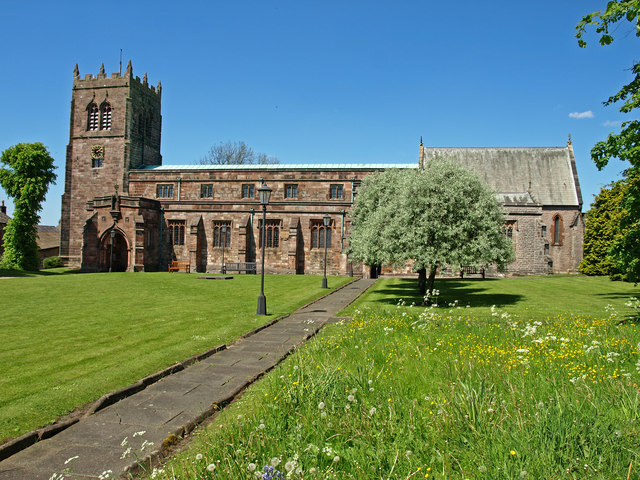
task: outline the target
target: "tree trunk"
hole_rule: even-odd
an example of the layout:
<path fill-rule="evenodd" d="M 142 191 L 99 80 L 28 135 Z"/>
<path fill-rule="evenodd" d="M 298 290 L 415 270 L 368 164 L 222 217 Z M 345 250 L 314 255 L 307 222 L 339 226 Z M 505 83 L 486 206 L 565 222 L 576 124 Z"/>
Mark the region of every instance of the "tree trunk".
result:
<path fill-rule="evenodd" d="M 426 294 L 426 268 L 422 268 L 417 271 L 418 275 L 418 294 L 422 296 Z"/>
<path fill-rule="evenodd" d="M 427 282 L 427 291 L 432 292 L 433 292 L 433 290 L 435 279 L 436 273 L 439 265 L 437 264 L 436 264 L 431 266 L 431 270 L 430 270 Z"/>

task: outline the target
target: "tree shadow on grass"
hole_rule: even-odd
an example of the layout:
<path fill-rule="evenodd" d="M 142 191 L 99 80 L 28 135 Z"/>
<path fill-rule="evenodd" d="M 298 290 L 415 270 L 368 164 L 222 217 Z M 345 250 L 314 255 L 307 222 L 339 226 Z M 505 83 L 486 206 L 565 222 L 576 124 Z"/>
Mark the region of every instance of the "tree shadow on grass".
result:
<path fill-rule="evenodd" d="M 71 269 L 63 267 L 51 269 L 45 269 L 37 271 L 29 271 L 6 269 L 0 269 L 0 277 L 14 277 L 18 278 L 27 277 L 50 276 L 55 276 L 72 274 L 81 273 L 80 269 Z"/>
<path fill-rule="evenodd" d="M 439 305 L 451 303 L 457 300 L 460 307 L 468 304 L 473 307 L 488 307 L 492 306 L 501 307 L 518 303 L 524 299 L 524 295 L 487 292 L 487 283 L 497 281 L 493 279 L 463 279 L 444 278 L 436 280 L 435 287 L 440 293 L 438 300 Z M 417 279 L 398 279 L 397 283 L 386 285 L 375 290 L 375 294 L 382 295 L 383 298 L 372 299 L 372 303 L 381 303 L 391 305 L 397 305 L 399 300 L 403 299 L 406 304 L 414 303 L 421 306 L 424 298 L 417 293 Z"/>
<path fill-rule="evenodd" d="M 636 296 L 640 294 L 640 292 L 636 293 L 637 292 L 610 292 L 606 293 L 601 293 L 595 294 L 595 295 L 603 298 L 615 300 L 624 299 L 628 299 L 632 297 Z"/>

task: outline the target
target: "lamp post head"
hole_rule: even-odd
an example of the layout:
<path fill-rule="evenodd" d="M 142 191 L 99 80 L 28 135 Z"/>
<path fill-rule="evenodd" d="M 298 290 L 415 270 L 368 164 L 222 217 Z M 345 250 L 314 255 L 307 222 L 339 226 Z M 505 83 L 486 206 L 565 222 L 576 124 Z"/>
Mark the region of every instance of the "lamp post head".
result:
<path fill-rule="evenodd" d="M 323 223 L 325 227 L 328 227 L 330 225 L 331 217 L 327 214 L 326 213 L 323 217 Z"/>
<path fill-rule="evenodd" d="M 112 240 L 114 239 L 116 234 L 115 229 L 112 229 L 110 233 L 111 238 Z"/>
<path fill-rule="evenodd" d="M 259 196 L 260 204 L 264 205 L 268 205 L 269 203 L 270 195 L 272 191 L 272 189 L 268 187 L 266 183 L 262 184 L 258 190 Z"/>

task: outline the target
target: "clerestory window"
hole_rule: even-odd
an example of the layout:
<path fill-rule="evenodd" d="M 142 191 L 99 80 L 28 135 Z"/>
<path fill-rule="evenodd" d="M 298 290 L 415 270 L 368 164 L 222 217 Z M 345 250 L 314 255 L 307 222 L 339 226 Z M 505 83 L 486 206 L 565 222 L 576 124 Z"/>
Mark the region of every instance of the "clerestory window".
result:
<path fill-rule="evenodd" d="M 243 184 L 241 194 L 242 198 L 253 198 L 254 196 L 254 185 L 252 184 Z"/>
<path fill-rule="evenodd" d="M 158 185 L 157 186 L 157 190 L 156 194 L 157 198 L 173 198 L 173 184 L 160 184 Z"/>
<path fill-rule="evenodd" d="M 200 193 L 201 198 L 212 198 L 213 196 L 213 185 L 211 184 L 202 184 L 201 187 L 201 195 Z"/>
<path fill-rule="evenodd" d="M 297 198 L 298 194 L 297 195 L 298 185 L 296 184 L 285 184 L 285 188 L 284 195 L 285 198 Z"/>
<path fill-rule="evenodd" d="M 341 184 L 331 184 L 330 187 L 330 198 L 333 199 L 342 199 L 343 197 L 343 185 Z"/>

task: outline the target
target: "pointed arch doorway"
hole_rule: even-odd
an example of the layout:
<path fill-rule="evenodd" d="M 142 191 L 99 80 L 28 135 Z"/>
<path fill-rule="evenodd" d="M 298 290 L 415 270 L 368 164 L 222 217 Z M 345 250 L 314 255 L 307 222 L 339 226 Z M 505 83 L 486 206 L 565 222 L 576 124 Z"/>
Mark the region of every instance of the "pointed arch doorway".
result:
<path fill-rule="evenodd" d="M 103 271 L 122 272 L 126 271 L 128 266 L 128 246 L 127 241 L 123 233 L 116 229 L 111 229 L 104 234 L 102 238 L 100 253 L 100 270 Z"/>

